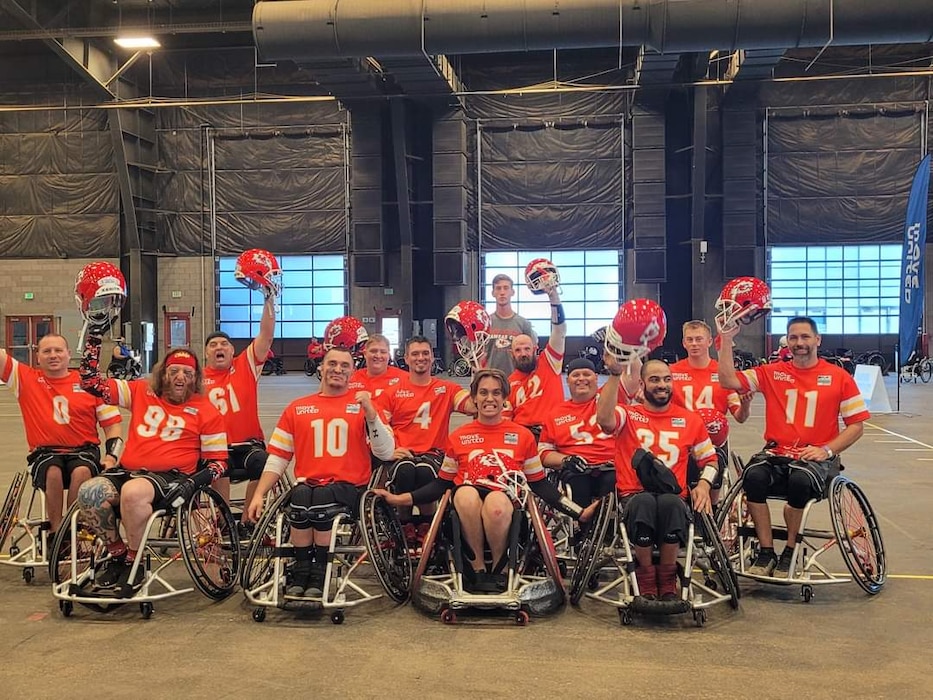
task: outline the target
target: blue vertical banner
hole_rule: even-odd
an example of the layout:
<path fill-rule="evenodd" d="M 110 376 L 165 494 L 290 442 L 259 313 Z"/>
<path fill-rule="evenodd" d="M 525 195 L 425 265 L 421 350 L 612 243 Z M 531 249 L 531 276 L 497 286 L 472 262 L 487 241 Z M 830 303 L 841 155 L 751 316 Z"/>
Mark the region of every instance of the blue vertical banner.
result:
<path fill-rule="evenodd" d="M 931 156 L 927 155 L 919 165 L 914 178 L 908 202 L 905 226 L 899 316 L 899 343 L 901 364 L 905 363 L 914 349 L 922 322 L 922 315 L 924 299 L 924 258 L 927 230 L 927 205 L 930 175 Z"/>

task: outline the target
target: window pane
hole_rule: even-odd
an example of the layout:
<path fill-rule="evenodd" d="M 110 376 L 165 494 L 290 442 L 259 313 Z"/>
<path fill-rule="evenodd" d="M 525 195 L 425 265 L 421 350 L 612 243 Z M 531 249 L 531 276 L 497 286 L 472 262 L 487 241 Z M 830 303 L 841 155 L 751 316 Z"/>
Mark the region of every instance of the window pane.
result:
<path fill-rule="evenodd" d="M 253 337 L 250 330 L 250 324 L 246 323 L 220 323 L 220 330 L 231 336 L 231 338 L 242 339 L 252 338 Z"/>
<path fill-rule="evenodd" d="M 312 280 L 311 284 L 316 287 L 343 287 L 345 283 L 344 269 L 329 271 L 315 271 L 312 276 Z"/>
<path fill-rule="evenodd" d="M 314 290 L 311 288 L 296 288 L 284 287 L 282 291 L 281 300 L 281 304 L 294 304 L 303 303 L 307 304 L 311 303 Z"/>
<path fill-rule="evenodd" d="M 224 288 L 220 288 L 219 298 L 219 302 L 222 306 L 230 304 L 243 305 L 248 305 L 250 300 L 250 290 L 237 283 L 236 287 Z"/>
<path fill-rule="evenodd" d="M 316 255 L 311 257 L 313 258 L 313 270 L 344 270 L 346 267 L 345 257 L 342 255 Z"/>
<path fill-rule="evenodd" d="M 280 264 L 283 271 L 308 271 L 312 269 L 312 260 L 311 256 L 282 256 L 280 259 Z"/>
<path fill-rule="evenodd" d="M 773 304 L 770 326 L 772 333 L 784 333 L 787 317 L 802 314 L 813 316 L 823 334 L 872 334 L 896 332 L 897 324 L 901 245 L 853 245 L 849 246 L 811 246 L 807 247 L 785 246 L 772 248 L 768 255 Z"/>
<path fill-rule="evenodd" d="M 345 290 L 341 287 L 339 288 L 314 288 L 311 290 L 312 294 L 312 299 L 314 303 L 338 303 L 343 304 L 345 301 Z"/>
<path fill-rule="evenodd" d="M 554 251 L 551 256 L 551 260 L 557 267 L 583 266 L 585 263 L 585 255 L 584 251 Z"/>

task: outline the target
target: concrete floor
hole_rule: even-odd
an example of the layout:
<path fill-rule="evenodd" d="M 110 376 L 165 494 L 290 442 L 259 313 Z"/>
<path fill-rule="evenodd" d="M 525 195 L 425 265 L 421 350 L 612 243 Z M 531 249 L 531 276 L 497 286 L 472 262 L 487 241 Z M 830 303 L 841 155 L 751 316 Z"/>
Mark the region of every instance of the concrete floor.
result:
<path fill-rule="evenodd" d="M 520 629 L 505 619 L 484 618 L 448 627 L 407 607 L 378 602 L 348 611 L 345 624 L 337 627 L 320 615 L 302 619 L 273 609 L 264 624 L 255 624 L 240 591 L 222 603 L 212 603 L 194 593 L 158 603 L 152 620 L 143 621 L 134 605 L 103 616 L 78 606 L 72 619 L 62 618 L 42 571 L 33 585 L 23 583 L 19 569 L 0 565 L 0 696 L 14 698 L 129 696 L 210 698 L 271 696 L 366 697 L 521 697 L 533 694 L 558 697 L 831 697 L 930 697 L 933 693 L 929 680 L 929 650 L 933 644 L 933 536 L 929 511 L 933 490 L 933 384 L 902 387 L 902 414 L 874 416 L 860 444 L 846 453 L 847 473 L 865 489 L 880 517 L 887 547 L 889 580 L 881 595 L 868 598 L 854 583 L 820 588 L 810 604 L 800 601 L 798 588 L 775 588 L 744 581 L 741 609 L 712 608 L 706 628 L 696 629 L 689 617 L 637 621 L 623 629 L 614 611 L 591 600 Z M 7 458 L 0 466 L 0 491 L 5 494 L 14 473 L 24 467 L 26 450 L 18 410 L 6 387 L 0 388 L 0 435 L 7 445 Z M 316 382 L 296 373 L 261 380 L 262 421 L 268 435 L 286 402 L 316 387 Z M 732 447 L 745 457 L 760 445 L 763 406 L 754 403 L 749 423 L 732 429 Z M 894 401 L 893 377 L 887 384 Z"/>

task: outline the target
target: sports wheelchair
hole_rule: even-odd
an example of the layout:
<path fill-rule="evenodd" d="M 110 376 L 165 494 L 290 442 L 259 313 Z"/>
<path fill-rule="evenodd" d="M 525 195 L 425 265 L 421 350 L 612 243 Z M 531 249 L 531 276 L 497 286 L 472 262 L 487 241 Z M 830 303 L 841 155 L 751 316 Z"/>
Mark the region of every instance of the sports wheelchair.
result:
<path fill-rule="evenodd" d="M 660 603 L 641 599 L 635 574 L 636 562 L 622 515 L 617 494 L 613 491 L 603 499 L 579 548 L 579 555 L 570 580 L 570 602 L 577 606 L 584 596 L 615 607 L 622 625 L 632 625 L 635 613 L 650 615 L 665 615 L 691 613 L 698 628 L 706 625 L 708 608 L 721 603 L 728 603 L 735 610 L 739 604 L 739 589 L 728 557 L 712 517 L 706 513 L 694 512 L 688 530 L 685 546 L 678 557 L 679 599 L 670 603 Z"/>
<path fill-rule="evenodd" d="M 105 543 L 87 527 L 77 503 L 72 506 L 55 537 L 49 556 L 49 575 L 53 582 L 52 591 L 64 616 L 72 616 L 75 602 L 98 612 L 109 612 L 128 603 L 137 603 L 143 619 L 149 619 L 154 611 L 153 602 L 190 592 L 192 587 L 178 587 L 166 578 L 165 570 L 177 560 L 181 558 L 195 586 L 203 595 L 213 600 L 223 600 L 232 593 L 238 579 L 240 560 L 240 549 L 235 522 L 228 506 L 211 487 L 202 487 L 175 509 L 155 509 L 147 521 L 145 533 L 131 571 L 131 581 L 141 566 L 144 573 L 140 587 L 132 596 L 121 597 L 111 590 L 94 588 L 95 574 L 108 558 Z"/>
<path fill-rule="evenodd" d="M 485 592 L 469 592 L 464 585 L 465 549 L 467 545 L 461 533 L 459 517 L 453 506 L 451 491 L 447 491 L 442 498 L 423 544 L 422 555 L 412 580 L 412 602 L 415 607 L 430 615 L 439 615 L 442 622 L 452 624 L 458 621 L 458 612 L 466 609 L 505 610 L 510 612 L 518 626 L 527 624 L 530 615 L 543 615 L 555 612 L 563 605 L 566 596 L 553 540 L 534 498 L 530 496 L 522 473 L 509 472 L 507 476 L 513 483 L 506 488 L 515 505 L 508 535 L 507 559 L 504 563 L 506 583 L 503 591 Z"/>
<path fill-rule="evenodd" d="M 749 514 L 741 475 L 721 503 L 717 513 L 716 524 L 736 574 L 759 582 L 783 586 L 800 586 L 800 594 L 805 602 L 810 602 L 814 594 L 814 586 L 849 582 L 853 579 L 869 596 L 880 593 L 886 581 L 885 550 L 877 516 L 861 488 L 840 473 L 831 480 L 824 496 L 828 499 L 832 531 L 808 526 L 813 505 L 823 499 L 811 499 L 805 506 L 787 577 L 757 576 L 748 571 L 759 550 L 754 524 Z M 837 547 L 851 576 L 834 573 L 822 562 L 823 556 Z M 787 540 L 787 527 L 772 525 L 775 540 Z M 742 474 L 746 466 L 738 455 L 732 454 L 737 473 Z"/>
<path fill-rule="evenodd" d="M 365 564 L 370 563 L 382 590 L 396 603 L 407 600 L 411 578 L 411 562 L 402 529 L 394 510 L 368 489 L 361 495 L 358 520 L 353 519 L 348 508 L 339 504 L 326 504 L 309 508 L 310 516 L 323 522 L 332 521 L 322 596 L 318 597 L 290 596 L 285 593 L 288 573 L 295 560 L 291 543 L 289 518 L 291 494 L 290 489 L 279 495 L 265 511 L 255 529 L 241 575 L 241 583 L 246 599 L 255 606 L 251 615 L 256 622 L 265 621 L 268 608 L 299 611 L 316 608 L 330 612 L 330 619 L 335 624 L 343 624 L 346 609 L 380 598 L 382 594 L 364 588 Z"/>
<path fill-rule="evenodd" d="M 31 471 L 27 470 L 16 473 L 0 512 L 0 551 L 4 547 L 9 539 L 9 559 L 0 559 L 0 563 L 21 568 L 23 580 L 28 584 L 34 580 L 36 567 L 43 568 L 47 567 L 49 525 L 45 515 L 46 511 L 45 492 L 34 487 L 25 510 L 21 513 L 22 500 L 29 485 Z"/>

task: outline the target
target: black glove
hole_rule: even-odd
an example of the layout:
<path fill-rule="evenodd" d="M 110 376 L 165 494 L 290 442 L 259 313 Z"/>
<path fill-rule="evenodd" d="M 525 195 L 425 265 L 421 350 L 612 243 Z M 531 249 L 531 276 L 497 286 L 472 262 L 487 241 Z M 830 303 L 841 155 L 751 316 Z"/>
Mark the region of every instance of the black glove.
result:
<path fill-rule="evenodd" d="M 586 473 L 588 470 L 588 466 L 585 460 L 581 457 L 577 455 L 570 455 L 563 458 L 561 465 L 563 471 L 572 476 Z"/>
<path fill-rule="evenodd" d="M 163 503 L 169 507 L 174 509 L 179 507 L 188 502 L 198 489 L 198 486 L 192 478 L 185 478 L 174 483 L 170 486 Z"/>

